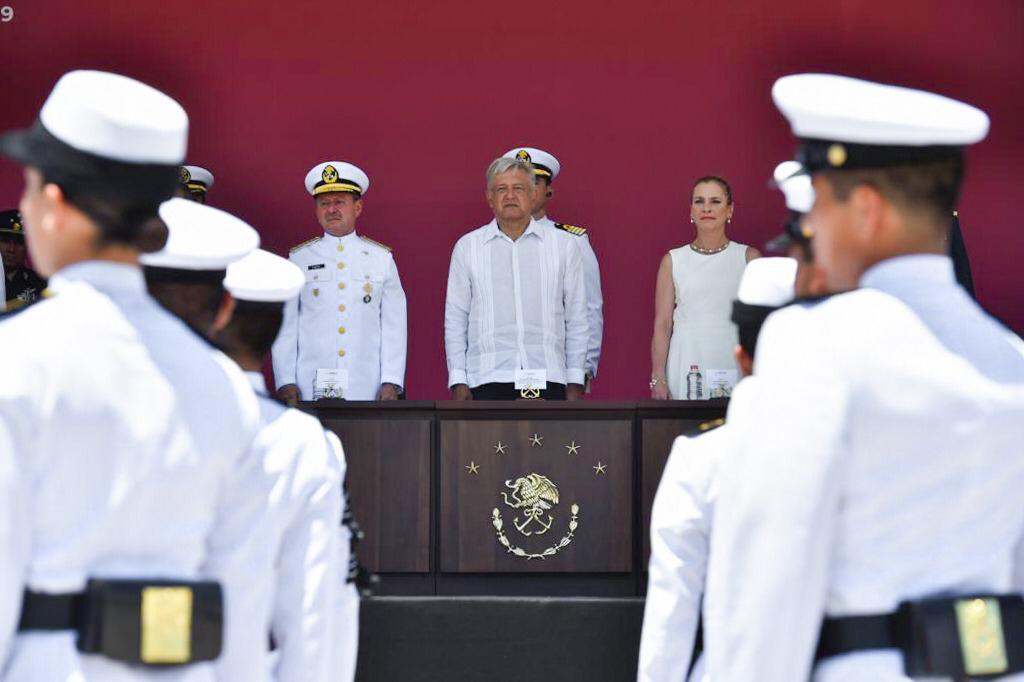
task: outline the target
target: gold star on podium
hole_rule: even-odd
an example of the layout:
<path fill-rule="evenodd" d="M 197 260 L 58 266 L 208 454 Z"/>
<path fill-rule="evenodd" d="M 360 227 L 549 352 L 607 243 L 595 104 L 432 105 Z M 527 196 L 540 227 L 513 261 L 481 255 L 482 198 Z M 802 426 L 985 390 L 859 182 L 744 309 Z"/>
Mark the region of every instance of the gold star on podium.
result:
<path fill-rule="evenodd" d="M 608 465 L 602 464 L 599 460 L 597 466 L 592 466 L 593 469 L 595 469 L 595 475 L 600 475 L 606 473 L 606 466 Z"/>
<path fill-rule="evenodd" d="M 543 437 L 535 433 L 530 439 L 531 447 L 538 446 L 542 446 Z"/>
<path fill-rule="evenodd" d="M 469 474 L 474 475 L 478 475 L 479 469 L 478 465 L 471 461 L 470 464 L 465 466 Z"/>
<path fill-rule="evenodd" d="M 579 449 L 582 448 L 582 445 L 577 445 L 573 439 L 572 444 L 564 446 L 568 451 L 568 455 L 579 455 Z"/>
<path fill-rule="evenodd" d="M 507 447 L 499 440 L 495 446 L 495 454 L 498 455 L 505 454 Z"/>

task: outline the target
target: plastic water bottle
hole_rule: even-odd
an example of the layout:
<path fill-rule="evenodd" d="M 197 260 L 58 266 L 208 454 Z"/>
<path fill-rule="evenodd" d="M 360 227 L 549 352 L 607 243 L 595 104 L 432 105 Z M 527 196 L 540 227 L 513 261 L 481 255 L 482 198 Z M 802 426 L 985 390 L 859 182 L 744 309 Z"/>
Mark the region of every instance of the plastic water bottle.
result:
<path fill-rule="evenodd" d="M 694 364 L 690 366 L 690 370 L 686 379 L 686 400 L 700 400 L 703 398 L 702 393 L 702 375 L 699 369 L 699 365 Z"/>

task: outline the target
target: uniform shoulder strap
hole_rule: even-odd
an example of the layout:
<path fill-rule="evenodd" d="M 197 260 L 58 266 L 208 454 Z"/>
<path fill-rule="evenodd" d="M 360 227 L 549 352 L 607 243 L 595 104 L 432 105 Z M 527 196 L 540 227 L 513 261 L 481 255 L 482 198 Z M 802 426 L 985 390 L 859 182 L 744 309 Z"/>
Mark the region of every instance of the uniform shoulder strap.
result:
<path fill-rule="evenodd" d="M 686 434 L 687 437 L 693 437 L 702 435 L 725 425 L 726 421 L 724 418 L 720 418 L 701 423 L 700 425 Z"/>
<path fill-rule="evenodd" d="M 582 227 L 554 222 L 554 226 L 558 229 L 576 236 L 583 236 L 587 234 L 587 230 Z"/>
<path fill-rule="evenodd" d="M 316 242 L 322 239 L 322 236 L 317 236 L 293 246 L 289 251 L 290 254 L 306 246 Z"/>
<path fill-rule="evenodd" d="M 383 249 L 388 252 L 392 252 L 392 248 L 388 246 L 370 238 L 360 234 L 359 237 L 364 241 L 371 244 Z"/>

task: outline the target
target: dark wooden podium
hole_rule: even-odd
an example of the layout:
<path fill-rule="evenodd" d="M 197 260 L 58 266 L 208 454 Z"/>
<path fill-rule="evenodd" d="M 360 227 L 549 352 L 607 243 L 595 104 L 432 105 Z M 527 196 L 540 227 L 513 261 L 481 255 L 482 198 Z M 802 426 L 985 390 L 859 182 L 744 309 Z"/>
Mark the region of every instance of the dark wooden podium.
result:
<path fill-rule="evenodd" d="M 348 485 L 353 507 L 366 536 L 359 550 L 360 561 L 382 577 L 382 594 L 498 594 L 626 596 L 641 594 L 648 553 L 648 527 L 652 500 L 674 438 L 724 414 L 726 402 L 542 402 L 364 402 L 324 401 L 301 404 L 341 437 L 348 462 Z"/>

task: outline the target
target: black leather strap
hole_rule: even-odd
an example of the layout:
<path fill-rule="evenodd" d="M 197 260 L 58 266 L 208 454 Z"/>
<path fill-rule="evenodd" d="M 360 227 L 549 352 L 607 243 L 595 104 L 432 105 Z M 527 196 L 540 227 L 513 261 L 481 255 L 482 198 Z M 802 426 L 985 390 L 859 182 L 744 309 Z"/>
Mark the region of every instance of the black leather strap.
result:
<path fill-rule="evenodd" d="M 899 635 L 897 613 L 892 614 L 870 615 L 826 618 L 822 626 L 816 657 L 820 659 L 858 651 L 879 649 L 900 648 L 902 639 Z"/>
<path fill-rule="evenodd" d="M 55 594 L 41 593 L 25 590 L 23 597 L 22 611 L 18 631 L 33 630 L 55 631 L 60 630 L 77 630 L 81 624 L 85 598 L 83 593 L 69 593 Z"/>

